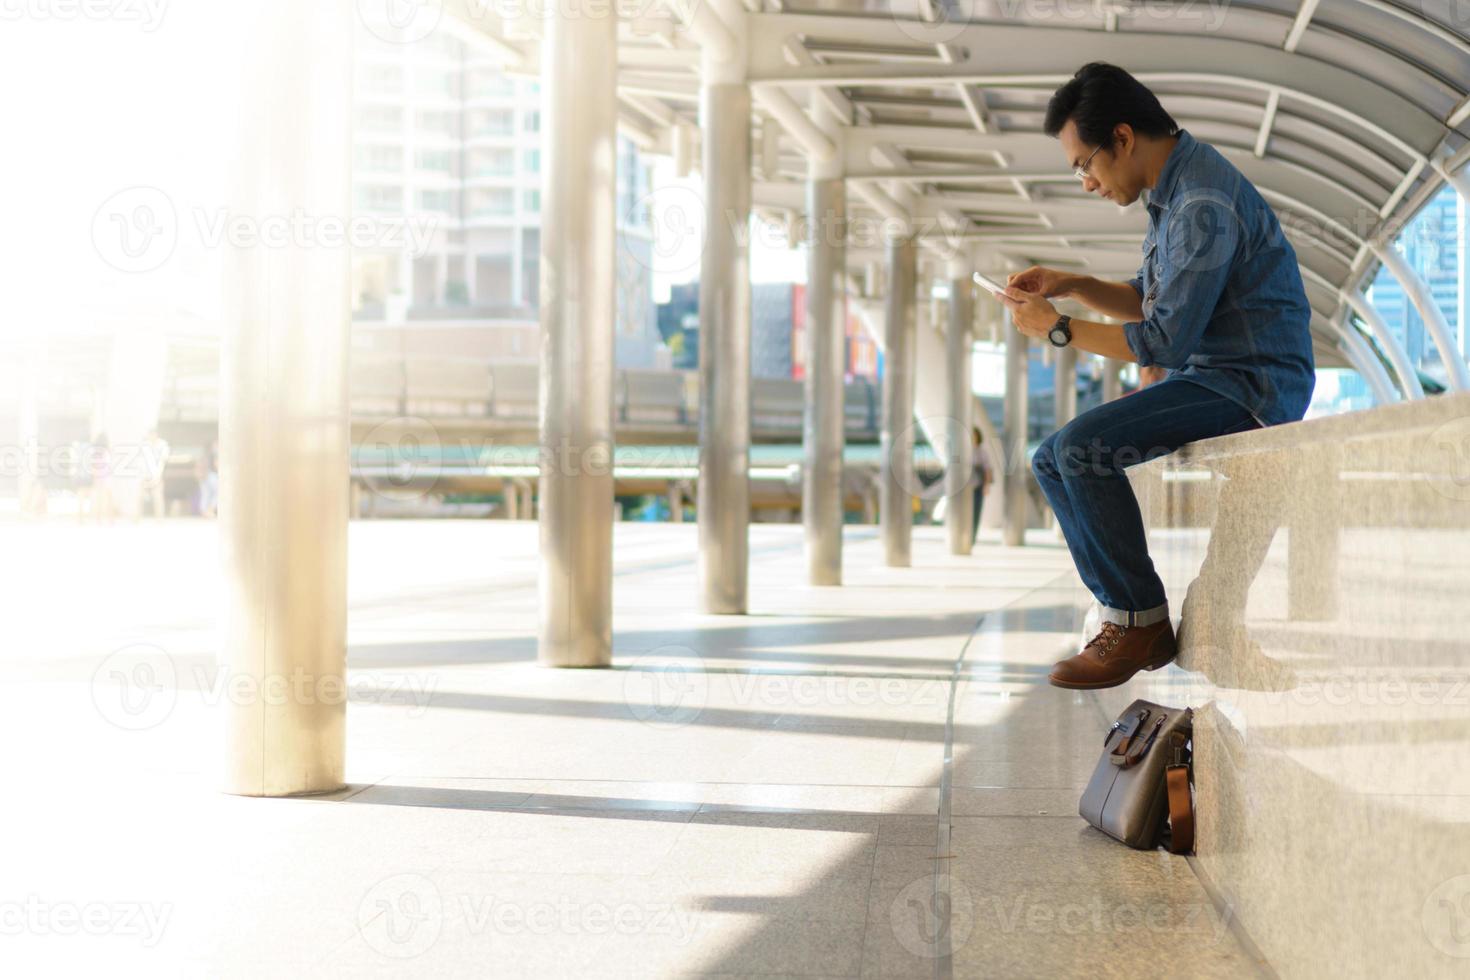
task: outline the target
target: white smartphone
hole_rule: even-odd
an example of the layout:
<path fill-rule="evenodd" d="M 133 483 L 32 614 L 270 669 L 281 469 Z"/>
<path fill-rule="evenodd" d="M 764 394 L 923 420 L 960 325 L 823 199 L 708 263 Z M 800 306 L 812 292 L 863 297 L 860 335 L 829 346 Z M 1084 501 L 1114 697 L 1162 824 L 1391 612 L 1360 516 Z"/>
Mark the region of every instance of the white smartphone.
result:
<path fill-rule="evenodd" d="M 972 278 L 975 283 L 993 294 L 1000 294 L 1004 293 L 1006 287 L 1003 286 L 975 271 Z"/>

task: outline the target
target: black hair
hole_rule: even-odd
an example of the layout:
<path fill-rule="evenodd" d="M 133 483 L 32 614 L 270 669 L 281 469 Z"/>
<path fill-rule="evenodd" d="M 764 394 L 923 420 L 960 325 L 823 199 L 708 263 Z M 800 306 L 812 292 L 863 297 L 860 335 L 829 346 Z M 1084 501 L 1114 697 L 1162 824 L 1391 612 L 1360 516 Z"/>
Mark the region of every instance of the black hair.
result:
<path fill-rule="evenodd" d="M 1175 136 L 1180 128 L 1151 90 L 1122 68 L 1102 62 L 1092 62 L 1080 68 L 1071 79 L 1056 90 L 1047 107 L 1043 131 L 1056 138 L 1069 119 L 1075 121 L 1079 137 L 1084 143 L 1101 147 L 1112 146 L 1114 127 L 1126 123 L 1138 134 L 1153 137 Z"/>

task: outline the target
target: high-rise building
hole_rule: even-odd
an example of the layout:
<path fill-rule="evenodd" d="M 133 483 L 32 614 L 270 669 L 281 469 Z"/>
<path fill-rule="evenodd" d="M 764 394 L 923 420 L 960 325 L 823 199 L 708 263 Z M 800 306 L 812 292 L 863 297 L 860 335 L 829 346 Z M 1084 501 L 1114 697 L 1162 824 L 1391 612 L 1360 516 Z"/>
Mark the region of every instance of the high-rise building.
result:
<path fill-rule="evenodd" d="M 1446 185 L 1405 228 L 1395 247 L 1399 247 L 1407 263 L 1424 279 L 1450 327 L 1461 356 L 1467 353 L 1468 320 L 1466 286 L 1470 263 L 1466 245 L 1467 219 L 1465 205 L 1453 188 Z M 1411 361 L 1432 377 L 1443 383 L 1447 380 L 1447 369 L 1416 308 L 1397 279 L 1381 267 L 1370 287 L 1369 299 L 1403 344 Z"/>
<path fill-rule="evenodd" d="M 477 40 L 472 31 L 456 31 L 447 19 L 430 37 L 397 44 L 388 25 L 362 26 L 357 37 L 354 136 L 354 214 L 375 218 L 384 232 L 368 246 L 357 248 L 354 265 L 354 317 L 390 325 L 421 321 L 481 321 L 497 335 L 496 343 L 476 345 L 477 352 L 508 358 L 534 358 L 539 294 L 540 178 L 541 159 L 539 82 L 503 73 L 496 50 Z M 618 139 L 618 321 L 614 326 L 617 363 L 629 366 L 651 365 L 658 342 L 652 296 L 651 230 L 643 203 L 649 191 L 649 168 L 631 142 Z"/>

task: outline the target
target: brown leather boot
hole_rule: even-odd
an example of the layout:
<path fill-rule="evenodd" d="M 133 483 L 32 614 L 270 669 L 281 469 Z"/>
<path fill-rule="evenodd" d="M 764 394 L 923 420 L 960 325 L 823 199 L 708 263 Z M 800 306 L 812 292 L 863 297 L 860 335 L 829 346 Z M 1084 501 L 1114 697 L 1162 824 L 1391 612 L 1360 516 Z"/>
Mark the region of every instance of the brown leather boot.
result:
<path fill-rule="evenodd" d="M 1104 621 L 1098 634 L 1091 639 L 1080 653 L 1055 664 L 1049 676 L 1052 685 L 1072 689 L 1095 689 L 1113 687 L 1125 682 L 1141 669 L 1155 670 L 1172 661 L 1177 653 L 1177 645 L 1171 622 L 1167 619 L 1152 625 L 1127 627 Z"/>

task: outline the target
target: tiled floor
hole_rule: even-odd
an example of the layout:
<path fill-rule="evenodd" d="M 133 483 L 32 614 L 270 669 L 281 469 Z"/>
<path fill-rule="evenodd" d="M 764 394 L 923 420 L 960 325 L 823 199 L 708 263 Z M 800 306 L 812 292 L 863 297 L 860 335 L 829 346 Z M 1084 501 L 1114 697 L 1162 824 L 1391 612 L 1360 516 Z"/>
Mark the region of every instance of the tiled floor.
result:
<path fill-rule="evenodd" d="M 352 527 L 349 790 L 325 800 L 244 800 L 215 793 L 210 681 L 217 589 L 213 528 L 197 523 L 103 529 L 19 529 L 16 537 L 29 568 L 70 567 L 76 595 L 107 595 L 98 616 L 55 602 L 22 603 L 14 635 L 31 638 L 3 662 L 7 712 L 0 725 L 25 791 L 7 808 L 0 958 L 53 972 L 100 967 L 112 974 L 326 976 L 390 975 L 565 976 L 1238 976 L 1254 970 L 1182 858 L 1131 851 L 1085 827 L 1075 802 L 1096 758 L 1106 720 L 1092 696 L 1049 688 L 1044 673 L 1080 631 L 1079 597 L 1066 553 L 1046 534 L 1021 550 L 983 541 L 973 557 L 949 557 L 940 528 L 917 529 L 913 569 L 883 569 L 874 527 L 848 528 L 843 588 L 804 586 L 800 526 L 753 526 L 750 616 L 702 617 L 694 609 L 693 525 L 618 525 L 614 670 L 551 671 L 534 666 L 535 525 L 497 522 L 370 522 Z M 96 677 L 114 650 L 149 643 L 180 678 L 160 717 L 147 726 L 122 724 Z M 953 748 L 948 798 L 940 799 L 947 743 Z M 938 814 L 950 812 L 947 851 Z"/>

